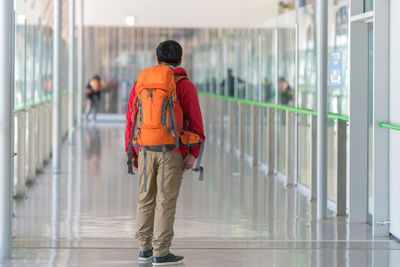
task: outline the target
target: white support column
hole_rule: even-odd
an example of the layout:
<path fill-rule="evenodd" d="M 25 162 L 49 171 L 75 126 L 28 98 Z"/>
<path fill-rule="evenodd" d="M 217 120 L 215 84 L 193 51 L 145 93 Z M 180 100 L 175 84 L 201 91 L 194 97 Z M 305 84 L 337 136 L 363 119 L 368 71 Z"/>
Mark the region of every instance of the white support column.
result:
<path fill-rule="evenodd" d="M 350 61 L 350 75 L 349 106 L 349 185 L 349 221 L 353 223 L 365 223 L 368 210 L 368 137 L 368 43 L 368 26 L 364 22 L 351 20 L 350 25 L 350 43 L 349 47 Z M 350 2 L 351 17 L 363 13 L 363 1 L 353 1 Z"/>
<path fill-rule="evenodd" d="M 373 70 L 374 74 L 373 79 L 373 203 L 373 230 L 374 236 L 389 236 L 389 228 L 387 224 L 383 224 L 380 222 L 389 221 L 389 209 L 390 205 L 389 200 L 389 188 L 390 184 L 389 179 L 389 130 L 378 127 L 378 122 L 384 122 L 389 121 L 389 106 L 390 70 L 389 65 L 390 61 L 390 28 L 389 24 L 390 14 L 389 0 L 380 1 L 374 0 L 374 13 L 373 50 Z"/>
<path fill-rule="evenodd" d="M 317 135 L 318 152 L 317 181 L 318 192 L 317 205 L 317 218 L 321 219 L 327 216 L 327 41 L 328 37 L 327 32 L 328 17 L 327 10 L 327 0 L 319 0 L 316 2 L 317 8 L 317 38 L 318 80 L 318 137 Z"/>
<path fill-rule="evenodd" d="M 68 122 L 68 140 L 71 145 L 73 142 L 75 118 L 74 117 L 74 111 L 75 111 L 74 107 L 76 87 L 75 78 L 75 20 L 75 0 L 69 0 L 69 69 L 68 73 L 69 77 L 69 89 L 68 102 L 69 106 L 68 113 L 69 111 Z"/>
<path fill-rule="evenodd" d="M 0 156 L 0 170 L 1 174 L 0 179 L 0 260 L 11 258 L 12 244 L 12 157 L 13 149 L 12 151 L 13 140 L 12 136 L 13 120 L 12 107 L 13 73 L 14 69 L 13 62 L 13 55 L 14 7 L 13 0 L 2 0 L 0 3 L 0 102 Z"/>
<path fill-rule="evenodd" d="M 61 40 L 62 22 L 62 0 L 54 0 L 54 26 L 53 55 L 54 53 L 53 62 L 53 133 L 53 169 L 56 173 L 60 171 L 61 165 L 61 113 L 62 109 L 61 92 L 61 58 L 62 60 L 61 50 L 62 38 Z"/>
<path fill-rule="evenodd" d="M 78 67 L 77 76 L 77 85 L 76 83 L 77 89 L 77 104 L 76 108 L 77 108 L 76 112 L 77 118 L 77 127 L 79 128 L 81 127 L 82 119 L 82 101 L 83 96 L 82 92 L 83 88 L 82 89 L 83 83 L 83 18 L 83 0 L 78 0 L 79 6 L 78 4 L 79 10 L 79 22 L 78 26 L 77 47 L 78 45 L 77 54 L 77 58 L 78 62 L 77 67 Z"/>

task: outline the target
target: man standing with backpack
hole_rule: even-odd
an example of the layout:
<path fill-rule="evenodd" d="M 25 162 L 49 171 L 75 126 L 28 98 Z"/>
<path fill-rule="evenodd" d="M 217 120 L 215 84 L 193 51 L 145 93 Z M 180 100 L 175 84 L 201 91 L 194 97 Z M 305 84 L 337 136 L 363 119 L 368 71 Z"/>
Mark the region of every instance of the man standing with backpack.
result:
<path fill-rule="evenodd" d="M 128 154 L 128 167 L 131 174 L 135 168 L 139 175 L 139 199 L 137 211 L 137 230 L 136 234 L 140 247 L 139 260 L 148 261 L 152 259 L 153 265 L 168 265 L 182 263 L 185 259 L 181 256 L 174 256 L 169 250 L 173 236 L 173 226 L 175 218 L 176 204 L 184 172 L 191 169 L 199 172 L 202 180 L 202 169 L 200 165 L 205 138 L 202 118 L 196 87 L 188 80 L 186 71 L 180 67 L 183 52 L 181 46 L 175 41 L 169 40 L 160 43 L 157 49 L 157 60 L 159 65 L 145 70 L 140 73 L 137 81 L 133 87 L 130 95 L 127 112 L 127 120 L 125 134 L 125 147 Z M 199 157 L 196 168 L 192 168 L 197 157 Z"/>

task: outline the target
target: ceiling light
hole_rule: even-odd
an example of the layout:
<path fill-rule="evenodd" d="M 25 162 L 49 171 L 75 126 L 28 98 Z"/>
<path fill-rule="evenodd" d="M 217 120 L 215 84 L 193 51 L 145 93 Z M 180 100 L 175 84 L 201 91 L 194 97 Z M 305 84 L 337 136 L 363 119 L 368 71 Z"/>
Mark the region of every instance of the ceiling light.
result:
<path fill-rule="evenodd" d="M 125 19 L 125 23 L 129 26 L 134 26 L 135 24 L 135 17 L 133 16 L 127 16 Z"/>
<path fill-rule="evenodd" d="M 26 16 L 23 14 L 19 14 L 17 17 L 17 24 L 25 24 Z"/>

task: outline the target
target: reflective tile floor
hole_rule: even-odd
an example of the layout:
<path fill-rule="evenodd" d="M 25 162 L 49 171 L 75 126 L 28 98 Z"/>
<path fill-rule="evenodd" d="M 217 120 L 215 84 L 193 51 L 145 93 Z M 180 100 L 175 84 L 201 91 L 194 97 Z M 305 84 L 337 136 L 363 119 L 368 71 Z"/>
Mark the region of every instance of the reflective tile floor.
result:
<path fill-rule="evenodd" d="M 372 240 L 371 229 L 367 224 L 347 224 L 345 218 L 330 217 L 318 222 L 315 217 L 315 203 L 310 202 L 293 187 L 285 187 L 273 177 L 268 177 L 262 169 L 252 166 L 232 153 L 223 152 L 220 146 L 209 141 L 205 151 L 205 182 L 199 182 L 195 174 L 186 173 L 179 199 L 172 252 L 186 256 L 186 267 L 225 266 L 234 267 L 277 266 L 281 267 L 304 266 L 400 266 L 400 243 L 387 239 Z M 49 164 L 28 190 L 26 199 L 16 202 L 14 209 L 14 245 L 13 260 L 4 262 L 0 266 L 149 266 L 152 264 L 139 264 L 137 260 L 138 250 L 134 237 L 137 192 L 137 178 L 127 174 L 123 135 L 123 123 L 99 123 L 95 126 L 86 126 L 77 136 L 73 147 L 64 142 L 62 172 L 58 175 L 53 175 Z"/>

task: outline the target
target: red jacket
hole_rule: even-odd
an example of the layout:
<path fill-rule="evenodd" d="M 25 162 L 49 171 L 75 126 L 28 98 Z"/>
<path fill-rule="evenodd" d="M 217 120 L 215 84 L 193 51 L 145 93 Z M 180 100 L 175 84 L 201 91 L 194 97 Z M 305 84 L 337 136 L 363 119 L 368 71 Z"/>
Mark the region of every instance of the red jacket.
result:
<path fill-rule="evenodd" d="M 194 85 L 187 78 L 178 82 L 177 87 L 177 98 L 182 108 L 184 117 L 184 125 L 188 125 L 186 130 L 192 131 L 201 135 L 204 143 L 205 139 L 204 130 L 201 111 L 199 103 L 197 91 Z M 132 115 L 133 103 L 135 102 L 136 96 L 135 83 L 131 91 L 128 104 L 126 116 L 125 143 L 125 149 L 128 153 L 128 144 L 130 140 L 131 136 L 132 128 Z M 187 76 L 186 72 L 183 68 L 179 67 L 173 70 L 174 75 L 183 75 Z M 199 154 L 200 146 L 190 147 L 190 153 L 197 158 L 198 154 Z M 187 153 L 187 147 L 180 147 L 178 150 L 181 154 L 186 155 Z M 136 157 L 136 147 L 134 147 L 133 159 Z"/>

